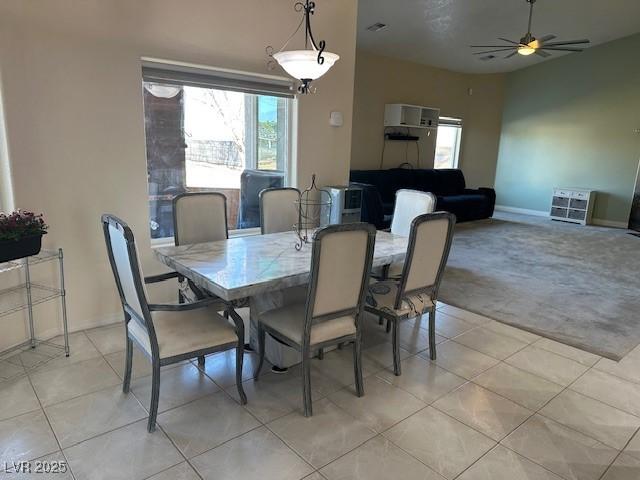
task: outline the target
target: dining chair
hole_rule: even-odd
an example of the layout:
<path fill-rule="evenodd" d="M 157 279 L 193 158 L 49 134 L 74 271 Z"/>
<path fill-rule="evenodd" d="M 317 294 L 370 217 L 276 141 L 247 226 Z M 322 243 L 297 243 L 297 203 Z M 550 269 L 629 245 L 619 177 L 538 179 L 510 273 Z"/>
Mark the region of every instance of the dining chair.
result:
<path fill-rule="evenodd" d="M 277 340 L 301 352 L 304 410 L 305 417 L 312 416 L 311 384 L 310 373 L 311 351 L 347 342 L 353 342 L 354 370 L 357 396 L 362 396 L 364 392 L 362 374 L 360 321 L 363 311 L 364 302 L 373 255 L 376 231 L 373 225 L 361 223 L 330 225 L 317 231 L 313 236 L 310 278 L 305 302 L 294 303 L 262 313 L 258 318 L 258 332 L 259 362 L 254 373 L 254 381 L 258 381 L 259 375 L 264 359 L 266 333 Z"/>
<path fill-rule="evenodd" d="M 407 251 L 400 279 L 387 279 L 371 284 L 366 299 L 365 310 L 388 321 L 393 329 L 392 339 L 394 371 L 395 375 L 401 375 L 399 337 L 399 325 L 400 321 L 429 313 L 429 347 L 431 360 L 436 360 L 435 330 L 436 304 L 439 287 L 450 250 L 455 222 L 455 215 L 445 212 L 436 212 L 418 216 L 411 221 Z"/>
<path fill-rule="evenodd" d="M 228 231 L 226 197 L 223 193 L 216 192 L 186 192 L 173 197 L 173 210 L 174 242 L 176 246 L 209 242 L 228 239 Z M 190 292 L 195 296 L 195 300 L 200 300 L 209 297 L 219 298 L 217 296 L 197 286 L 190 280 L 178 275 L 178 281 L 180 286 L 178 292 L 179 302 L 183 303 L 190 298 Z M 205 363 L 205 357 L 203 356 L 198 359 L 199 366 L 203 367 Z M 228 312 L 225 308 L 224 315 L 228 319 Z"/>
<path fill-rule="evenodd" d="M 140 348 L 152 364 L 152 388 L 148 424 L 149 433 L 155 430 L 160 388 L 160 368 L 181 361 L 235 348 L 236 352 L 236 380 L 238 393 L 242 404 L 246 404 L 246 396 L 242 387 L 244 324 L 242 318 L 232 309 L 218 299 L 209 297 L 196 302 L 180 304 L 148 304 L 145 284 L 160 282 L 175 277 L 175 272 L 142 278 L 133 232 L 126 223 L 112 215 L 104 214 L 102 218 L 103 228 L 108 255 L 123 309 L 126 332 L 126 354 L 123 391 L 128 394 L 131 380 L 133 346 Z M 217 312 L 225 309 L 232 318 L 234 325 Z"/>
<path fill-rule="evenodd" d="M 300 220 L 300 209 L 299 211 L 300 192 L 297 188 L 287 187 L 282 188 L 270 188 L 262 190 L 259 195 L 260 201 L 260 217 L 261 233 L 265 234 L 292 231 L 295 225 L 299 224 Z"/>
<path fill-rule="evenodd" d="M 407 237 L 409 236 L 412 222 L 414 218 L 420 215 L 434 212 L 436 205 L 436 198 L 433 193 L 406 189 L 401 189 L 396 192 L 396 197 L 393 216 L 390 230 L 391 234 Z M 383 268 L 382 279 L 391 278 L 398 279 L 402 272 L 403 262 L 395 262 Z"/>
<path fill-rule="evenodd" d="M 228 238 L 226 198 L 223 194 L 216 192 L 196 192 L 179 194 L 173 200 L 174 242 L 176 246 L 224 240 Z M 179 276 L 180 289 L 178 294 L 180 303 L 184 303 L 190 289 L 198 300 L 207 297 L 215 297 L 215 295 L 204 291 L 188 279 L 185 287 L 183 277 Z"/>
<path fill-rule="evenodd" d="M 220 192 L 190 192 L 177 195 L 173 200 L 174 241 L 176 245 L 194 244 L 228 239 L 226 197 Z"/>
<path fill-rule="evenodd" d="M 436 197 L 432 193 L 408 189 L 401 189 L 396 192 L 396 197 L 391 227 L 389 231 L 393 234 L 407 237 L 409 236 L 412 220 L 419 215 L 434 212 L 436 205 Z M 401 261 L 386 265 L 374 272 L 373 276 L 378 280 L 393 279 L 398 280 L 402 274 L 403 262 Z M 387 322 L 386 331 L 389 333 L 391 326 L 390 322 Z M 379 321 L 380 326 L 384 323 L 384 319 L 380 316 Z"/>

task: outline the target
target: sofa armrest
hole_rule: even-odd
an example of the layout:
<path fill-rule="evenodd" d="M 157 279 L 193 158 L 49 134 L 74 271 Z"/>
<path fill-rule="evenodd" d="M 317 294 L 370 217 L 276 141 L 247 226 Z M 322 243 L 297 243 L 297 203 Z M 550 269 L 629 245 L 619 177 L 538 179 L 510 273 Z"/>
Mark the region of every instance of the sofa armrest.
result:
<path fill-rule="evenodd" d="M 487 217 L 491 217 L 493 216 L 496 198 L 496 194 L 495 189 L 486 187 L 482 187 L 478 189 L 478 190 L 489 198 L 489 205 L 487 213 Z"/>

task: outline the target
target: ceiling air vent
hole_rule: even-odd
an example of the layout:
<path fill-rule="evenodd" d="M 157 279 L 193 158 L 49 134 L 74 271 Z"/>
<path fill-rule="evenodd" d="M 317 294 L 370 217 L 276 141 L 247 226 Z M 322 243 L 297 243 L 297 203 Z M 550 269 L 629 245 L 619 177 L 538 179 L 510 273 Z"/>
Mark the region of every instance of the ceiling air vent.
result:
<path fill-rule="evenodd" d="M 366 30 L 373 32 L 377 32 L 387 28 L 387 25 L 383 23 L 377 22 L 367 27 Z"/>

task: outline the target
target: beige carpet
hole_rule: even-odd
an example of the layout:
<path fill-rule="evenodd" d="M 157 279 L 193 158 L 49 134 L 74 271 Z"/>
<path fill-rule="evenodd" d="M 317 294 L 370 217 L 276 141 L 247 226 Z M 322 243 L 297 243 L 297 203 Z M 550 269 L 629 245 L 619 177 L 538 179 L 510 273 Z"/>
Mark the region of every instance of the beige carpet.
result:
<path fill-rule="evenodd" d="M 536 217 L 499 213 L 492 219 L 457 225 L 452 250 L 439 295 L 442 301 L 617 361 L 640 342 L 640 238 L 627 234 L 625 230 L 567 224 Z"/>

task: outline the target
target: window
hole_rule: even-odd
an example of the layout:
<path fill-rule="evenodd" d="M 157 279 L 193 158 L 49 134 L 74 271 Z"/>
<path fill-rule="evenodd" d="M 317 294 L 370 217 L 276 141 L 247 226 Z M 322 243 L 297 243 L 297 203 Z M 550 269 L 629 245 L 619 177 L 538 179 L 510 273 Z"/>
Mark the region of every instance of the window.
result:
<path fill-rule="evenodd" d="M 462 120 L 448 117 L 440 117 L 437 133 L 436 146 L 434 162 L 434 168 L 438 169 L 453 168 L 457 168 L 458 164 L 462 131 Z"/>
<path fill-rule="evenodd" d="M 152 239 L 173 237 L 172 199 L 180 193 L 210 191 L 223 193 L 227 199 L 228 229 L 232 230 L 259 227 L 259 192 L 265 188 L 289 185 L 290 155 L 292 142 L 291 117 L 294 102 L 289 83 L 268 81 L 261 78 L 226 72 L 194 70 L 190 68 L 172 70 L 160 69 L 154 65 L 143 67 L 143 90 L 147 155 L 150 229 Z"/>

